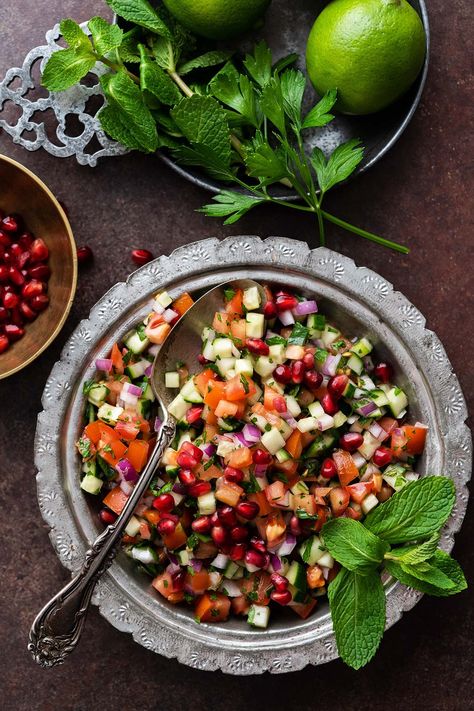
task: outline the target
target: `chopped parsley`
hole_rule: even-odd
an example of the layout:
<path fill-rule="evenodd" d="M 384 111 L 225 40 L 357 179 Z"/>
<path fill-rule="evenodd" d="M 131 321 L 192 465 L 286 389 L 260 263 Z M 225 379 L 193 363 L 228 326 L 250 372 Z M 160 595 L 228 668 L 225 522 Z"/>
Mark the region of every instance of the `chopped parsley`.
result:
<path fill-rule="evenodd" d="M 301 509 L 297 509 L 296 511 L 296 515 L 299 519 L 306 520 L 316 520 L 319 518 L 317 514 L 313 515 L 309 514 L 306 510 Z"/>
<path fill-rule="evenodd" d="M 321 363 L 323 363 L 327 360 L 328 353 L 326 350 L 318 348 L 315 353 L 314 356 L 317 361 Z"/>
<path fill-rule="evenodd" d="M 250 390 L 247 378 L 246 377 L 242 372 L 240 375 L 240 380 L 243 386 L 245 393 L 248 394 Z"/>
<path fill-rule="evenodd" d="M 224 289 L 224 297 L 227 302 L 231 301 L 234 297 L 236 294 L 236 292 L 232 289 Z"/>
<path fill-rule="evenodd" d="M 82 391 L 84 395 L 88 395 L 93 386 L 96 384 L 94 380 L 86 380 L 83 385 Z"/>
<path fill-rule="evenodd" d="M 287 344 L 287 339 L 286 339 L 281 336 L 273 336 L 271 337 L 266 339 L 266 344 L 270 346 L 275 345 L 282 345 L 286 346 Z"/>
<path fill-rule="evenodd" d="M 138 336 L 141 341 L 145 341 L 147 338 L 145 332 L 145 325 L 142 323 L 137 326 L 136 331 Z"/>
<path fill-rule="evenodd" d="M 305 326 L 298 322 L 296 322 L 293 327 L 292 331 L 288 340 L 288 345 L 295 345 L 302 346 L 306 343 L 309 333 L 309 329 Z"/>

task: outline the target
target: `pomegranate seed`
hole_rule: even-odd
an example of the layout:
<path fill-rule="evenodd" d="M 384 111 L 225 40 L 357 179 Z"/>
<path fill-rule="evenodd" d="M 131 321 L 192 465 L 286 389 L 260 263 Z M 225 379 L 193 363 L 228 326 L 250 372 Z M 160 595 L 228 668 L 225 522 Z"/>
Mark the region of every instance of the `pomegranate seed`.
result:
<path fill-rule="evenodd" d="M 199 462 L 196 458 L 187 452 L 181 450 L 178 455 L 177 462 L 180 467 L 184 469 L 193 469 L 198 466 Z"/>
<path fill-rule="evenodd" d="M 295 308 L 298 302 L 295 297 L 285 292 L 278 292 L 276 299 L 276 308 L 278 312 L 286 311 Z"/>
<path fill-rule="evenodd" d="M 283 606 L 287 605 L 291 602 L 292 598 L 292 593 L 288 590 L 280 592 L 275 590 L 270 594 L 271 599 L 275 602 Z"/>
<path fill-rule="evenodd" d="M 93 254 L 92 250 L 89 246 L 85 245 L 77 248 L 77 259 L 79 264 L 84 264 L 91 261 L 93 258 Z"/>
<path fill-rule="evenodd" d="M 211 530 L 211 536 L 213 540 L 217 546 L 221 546 L 227 543 L 228 539 L 228 533 L 226 529 L 222 526 L 218 525 L 219 526 L 214 526 Z"/>
<path fill-rule="evenodd" d="M 320 373 L 315 370 L 309 370 L 304 373 L 304 382 L 307 387 L 311 390 L 317 390 L 321 385 L 323 381 L 323 377 L 321 373 Z"/>
<path fill-rule="evenodd" d="M 314 368 L 315 361 L 313 353 L 309 352 L 306 352 L 302 360 L 305 366 L 308 370 L 310 370 Z"/>
<path fill-rule="evenodd" d="M 240 483 L 244 478 L 244 472 L 240 469 L 235 468 L 228 465 L 224 470 L 224 475 L 226 479 L 230 482 L 235 483 Z"/>
<path fill-rule="evenodd" d="M 326 458 L 323 462 L 321 466 L 320 472 L 321 476 L 327 479 L 334 478 L 337 474 L 337 469 L 334 460 L 331 458 Z"/>
<path fill-rule="evenodd" d="M 339 408 L 337 404 L 330 393 L 326 393 L 321 400 L 321 404 L 326 414 L 331 416 L 335 415 Z"/>
<path fill-rule="evenodd" d="M 373 456 L 373 461 L 376 466 L 382 467 L 388 464 L 392 461 L 392 454 L 391 450 L 385 447 L 379 447 L 375 452 Z"/>
<path fill-rule="evenodd" d="M 44 264 L 40 264 L 33 267 L 30 267 L 27 271 L 28 275 L 33 279 L 43 281 L 47 281 L 51 275 L 51 271 L 48 265 Z"/>
<path fill-rule="evenodd" d="M 99 513 L 99 517 L 102 522 L 106 525 L 110 525 L 114 523 L 117 519 L 117 515 L 111 511 L 107 509 L 103 508 Z"/>
<path fill-rule="evenodd" d="M 263 311 L 264 316 L 268 321 L 276 316 L 277 312 L 276 306 L 274 302 L 270 300 L 268 300 L 265 305 Z"/>
<path fill-rule="evenodd" d="M 1 245 L 7 248 L 11 246 L 12 240 L 9 235 L 7 235 L 5 231 L 1 230 L 0 231 L 0 245 Z"/>
<path fill-rule="evenodd" d="M 255 518 L 259 513 L 260 509 L 259 505 L 255 502 L 251 501 L 245 501 L 238 503 L 235 510 L 238 515 L 247 520 L 251 520 Z"/>
<path fill-rule="evenodd" d="M 241 542 L 246 541 L 249 535 L 248 529 L 244 526 L 237 525 L 233 527 L 230 532 L 230 536 L 232 540 L 237 543 Z"/>
<path fill-rule="evenodd" d="M 0 335 L 0 353 L 4 352 L 8 349 L 9 345 L 9 341 L 6 335 Z"/>
<path fill-rule="evenodd" d="M 202 418 L 203 406 L 196 406 L 189 409 L 186 414 L 186 421 L 190 424 L 194 424 Z"/>
<path fill-rule="evenodd" d="M 16 268 L 12 266 L 10 266 L 9 271 L 9 276 L 10 282 L 11 282 L 17 286 L 22 286 L 25 282 L 25 280 L 23 276 L 20 271 Z"/>
<path fill-rule="evenodd" d="M 5 307 L 1 306 L 0 307 L 0 321 L 4 321 L 7 320 L 9 314 L 8 311 Z"/>
<path fill-rule="evenodd" d="M 164 512 L 162 513 L 161 514 L 161 519 L 163 519 L 170 520 L 174 522 L 175 526 L 177 525 L 179 521 L 179 517 L 177 514 L 173 514 L 168 512 Z"/>
<path fill-rule="evenodd" d="M 11 266 L 9 265 L 14 265 L 14 259 L 13 255 L 9 252 L 5 251 L 3 255 L 3 261 L 6 265 Z"/>
<path fill-rule="evenodd" d="M 47 246 L 41 238 L 38 238 L 33 241 L 30 251 L 31 255 L 31 262 L 41 262 L 46 261 L 49 255 L 49 251 Z"/>
<path fill-rule="evenodd" d="M 33 297 L 30 302 L 32 308 L 36 311 L 42 311 L 48 306 L 49 302 L 49 297 L 44 294 L 40 294 Z"/>
<path fill-rule="evenodd" d="M 200 365 L 205 365 L 212 361 L 210 361 L 203 356 L 205 355 L 199 354 L 197 358 Z"/>
<path fill-rule="evenodd" d="M 23 253 L 23 249 L 21 247 L 18 243 L 13 243 L 10 248 L 10 251 L 14 259 L 17 261 L 19 260 Z"/>
<path fill-rule="evenodd" d="M 32 234 L 28 232 L 23 232 L 18 239 L 18 242 L 23 249 L 25 250 L 29 250 L 34 240 L 33 236 Z"/>
<path fill-rule="evenodd" d="M 185 582 L 185 570 L 179 570 L 171 575 L 173 592 L 179 592 L 183 590 Z"/>
<path fill-rule="evenodd" d="M 219 510 L 218 513 L 219 520 L 225 527 L 230 528 L 235 527 L 237 523 L 237 518 L 234 509 L 230 506 L 225 506 Z"/>
<path fill-rule="evenodd" d="M 22 314 L 27 320 L 32 321 L 37 317 L 37 313 L 25 302 L 21 302 L 19 307 Z"/>
<path fill-rule="evenodd" d="M 246 552 L 246 548 L 245 544 L 241 543 L 237 543 L 231 547 L 230 552 L 230 558 L 234 561 L 243 560 Z"/>
<path fill-rule="evenodd" d="M 187 487 L 196 485 L 197 478 L 195 474 L 191 470 L 187 469 L 180 469 L 178 473 L 178 477 L 181 483 Z"/>
<path fill-rule="evenodd" d="M 265 555 L 259 551 L 252 549 L 248 549 L 245 554 L 245 562 L 250 565 L 255 566 L 259 568 L 263 568 L 265 564 Z"/>
<path fill-rule="evenodd" d="M 335 400 L 338 400 L 343 394 L 347 386 L 349 379 L 347 375 L 338 375 L 333 377 L 329 380 L 327 388 L 329 392 Z"/>
<path fill-rule="evenodd" d="M 253 453 L 252 458 L 254 463 L 258 465 L 269 465 L 274 460 L 271 454 L 263 449 L 257 448 Z"/>
<path fill-rule="evenodd" d="M 173 534 L 176 528 L 176 524 L 172 519 L 163 518 L 157 523 L 157 528 L 158 532 L 162 535 L 168 535 Z"/>
<path fill-rule="evenodd" d="M 24 298 L 29 299 L 44 293 L 44 286 L 42 282 L 37 280 L 33 279 L 25 284 L 22 289 L 21 293 Z"/>
<path fill-rule="evenodd" d="M 203 459 L 203 451 L 198 447 L 190 442 L 184 442 L 181 447 L 180 452 L 185 452 L 193 457 L 199 462 Z"/>
<path fill-rule="evenodd" d="M 340 437 L 339 442 L 341 448 L 349 452 L 354 452 L 363 444 L 364 440 L 362 434 L 355 432 L 348 432 Z"/>
<path fill-rule="evenodd" d="M 18 306 L 11 310 L 10 314 L 10 318 L 11 322 L 17 326 L 22 327 L 24 324 L 24 319 L 21 311 L 20 310 L 19 306 Z"/>
<path fill-rule="evenodd" d="M 291 376 L 292 382 L 296 384 L 300 384 L 303 382 L 305 371 L 305 366 L 303 360 L 297 360 L 292 363 L 291 370 Z"/>
<path fill-rule="evenodd" d="M 273 398 L 273 406 L 276 411 L 280 413 L 286 413 L 287 411 L 287 407 L 285 398 L 282 396 L 278 396 Z"/>
<path fill-rule="evenodd" d="M 152 506 L 159 511 L 166 512 L 170 512 L 174 508 L 175 504 L 173 496 L 169 493 L 162 493 L 157 496 L 153 501 Z"/>
<path fill-rule="evenodd" d="M 262 339 L 254 338 L 247 338 L 245 344 L 247 349 L 253 354 L 261 356 L 265 356 L 269 354 L 269 347 Z"/>
<path fill-rule="evenodd" d="M 289 582 L 287 578 L 283 576 L 278 573 L 273 573 L 271 576 L 271 581 L 276 591 L 283 592 L 288 589 Z"/>
<path fill-rule="evenodd" d="M 3 297 L 3 304 L 6 309 L 12 309 L 18 306 L 19 304 L 19 298 L 15 293 L 11 292 L 6 292 Z"/>
<path fill-rule="evenodd" d="M 384 362 L 380 362 L 374 369 L 374 374 L 376 378 L 384 383 L 388 383 L 392 379 L 393 375 L 393 369 L 391 365 Z"/>
<path fill-rule="evenodd" d="M 300 519 L 295 515 L 292 515 L 290 519 L 290 530 L 293 535 L 297 536 L 301 535 L 302 532 Z"/>
<path fill-rule="evenodd" d="M 9 268 L 5 265 L 1 264 L 3 265 L 0 265 L 0 282 L 4 283 L 8 280 L 9 276 Z"/>
<path fill-rule="evenodd" d="M 19 267 L 23 272 L 26 266 L 26 265 L 30 259 L 31 256 L 29 251 L 25 250 L 27 251 L 22 251 L 21 255 L 17 258 L 18 269 Z"/>
<path fill-rule="evenodd" d="M 207 534 L 211 529 L 212 525 L 211 520 L 208 516 L 200 516 L 194 520 L 191 524 L 192 529 L 197 533 L 203 534 Z"/>
<path fill-rule="evenodd" d="M 13 216 L 5 216 L 2 221 L 2 227 L 5 231 L 9 233 L 13 232 L 17 232 L 19 228 L 19 223 L 18 219 Z"/>
<path fill-rule="evenodd" d="M 210 515 L 210 519 L 212 526 L 216 526 L 220 525 L 219 514 L 217 510 L 212 514 Z"/>
<path fill-rule="evenodd" d="M 276 367 L 273 372 L 273 377 L 276 381 L 280 383 L 285 384 L 289 383 L 292 377 L 292 373 L 290 367 L 286 365 L 281 364 Z"/>
<path fill-rule="evenodd" d="M 188 488 L 188 494 L 196 498 L 201 496 L 210 492 L 212 488 L 210 482 L 200 481 Z"/>
<path fill-rule="evenodd" d="M 18 340 L 23 337 L 24 333 L 24 329 L 14 324 L 7 324 L 4 328 L 6 337 L 8 338 L 9 342 L 13 342 Z"/>
<path fill-rule="evenodd" d="M 250 544 L 252 548 L 261 552 L 261 553 L 265 553 L 267 552 L 266 548 L 265 543 L 262 539 L 256 537 L 252 537 L 250 541 Z"/>
<path fill-rule="evenodd" d="M 131 256 L 132 260 L 136 265 L 141 266 L 149 262 L 154 258 L 152 254 L 149 250 L 143 249 L 136 249 L 131 252 Z"/>

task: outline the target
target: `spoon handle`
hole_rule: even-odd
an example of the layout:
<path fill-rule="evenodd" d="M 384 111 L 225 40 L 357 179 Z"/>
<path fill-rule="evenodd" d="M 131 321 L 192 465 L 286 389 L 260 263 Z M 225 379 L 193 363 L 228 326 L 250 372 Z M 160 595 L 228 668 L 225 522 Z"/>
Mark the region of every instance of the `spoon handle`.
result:
<path fill-rule="evenodd" d="M 36 662 L 43 667 L 52 667 L 63 663 L 68 655 L 76 646 L 83 630 L 88 609 L 95 585 L 99 578 L 110 566 L 116 554 L 123 531 L 130 517 L 147 489 L 165 450 L 173 438 L 176 430 L 176 421 L 170 417 L 162 426 L 155 446 L 149 460 L 120 515 L 114 523 L 108 526 L 95 540 L 86 554 L 84 563 L 79 573 L 50 600 L 36 617 L 30 630 L 28 648 Z"/>

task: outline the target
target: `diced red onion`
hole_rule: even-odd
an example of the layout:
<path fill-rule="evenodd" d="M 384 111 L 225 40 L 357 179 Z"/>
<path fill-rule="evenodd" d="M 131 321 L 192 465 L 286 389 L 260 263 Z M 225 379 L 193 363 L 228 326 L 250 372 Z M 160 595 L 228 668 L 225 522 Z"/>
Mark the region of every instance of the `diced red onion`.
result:
<path fill-rule="evenodd" d="M 323 577 L 326 581 L 328 578 L 330 569 L 326 567 L 320 566 L 322 570 Z"/>
<path fill-rule="evenodd" d="M 377 410 L 377 406 L 375 402 L 369 402 L 360 407 L 356 408 L 356 411 L 363 416 L 366 417 L 376 410 Z"/>
<path fill-rule="evenodd" d="M 311 342 L 319 348 L 324 349 L 325 347 L 324 343 L 323 342 L 320 338 L 314 338 L 316 339 L 311 339 Z"/>
<path fill-rule="evenodd" d="M 411 471 L 410 472 L 406 472 L 405 477 L 406 480 L 409 481 L 415 481 L 419 479 L 419 474 L 415 472 Z"/>
<path fill-rule="evenodd" d="M 291 554 L 297 543 L 296 538 L 293 534 L 287 533 L 285 541 L 279 546 L 277 550 L 279 556 L 285 556 Z"/>
<path fill-rule="evenodd" d="M 122 478 L 119 485 L 121 489 L 126 496 L 130 496 L 130 495 L 133 490 L 133 486 L 127 481 L 123 479 Z"/>
<path fill-rule="evenodd" d="M 288 412 L 282 413 L 280 413 L 281 416 L 293 430 L 297 427 L 297 422 L 296 420 L 291 413 L 287 411 Z"/>
<path fill-rule="evenodd" d="M 325 414 L 320 416 L 317 420 L 317 426 L 319 430 L 323 432 L 333 427 L 334 423 L 334 420 L 332 416 Z"/>
<path fill-rule="evenodd" d="M 363 360 L 365 372 L 366 371 L 370 373 L 374 370 L 374 364 L 372 359 L 370 355 L 363 357 Z"/>
<path fill-rule="evenodd" d="M 145 376 L 150 377 L 152 373 L 153 369 L 153 365 L 151 363 L 145 370 Z"/>
<path fill-rule="evenodd" d="M 138 474 L 134 467 L 128 459 L 124 458 L 118 461 L 115 467 L 116 471 L 120 474 L 123 480 L 130 482 L 136 482 L 138 478 Z"/>
<path fill-rule="evenodd" d="M 228 556 L 222 553 L 219 553 L 212 562 L 211 565 L 221 570 L 224 570 L 228 564 L 229 558 Z"/>
<path fill-rule="evenodd" d="M 123 385 L 122 389 L 121 394 L 122 399 L 125 399 L 124 394 L 132 395 L 133 396 L 140 397 L 142 394 L 142 389 L 136 385 L 133 384 L 126 381 Z"/>
<path fill-rule="evenodd" d="M 322 373 L 331 377 L 335 375 L 337 370 L 338 365 L 341 359 L 341 354 L 333 355 L 329 354 L 321 368 Z"/>
<path fill-rule="evenodd" d="M 258 427 L 253 424 L 248 423 L 242 428 L 242 433 L 247 442 L 251 443 L 251 444 L 255 443 L 259 441 L 261 437 L 261 433 Z"/>
<path fill-rule="evenodd" d="M 280 312 L 278 317 L 281 323 L 285 326 L 289 326 L 294 324 L 295 320 L 293 314 L 290 310 L 288 310 Z"/>
<path fill-rule="evenodd" d="M 169 323 L 179 316 L 179 314 L 171 309 L 166 309 L 162 314 L 163 318 L 166 323 Z"/>
<path fill-rule="evenodd" d="M 178 560 L 176 556 L 172 556 L 174 560 L 169 563 L 168 567 L 167 565 L 166 572 L 171 576 L 180 571 L 181 569 L 180 565 L 174 562 L 175 559 L 176 561 Z M 173 554 L 168 553 L 168 557 L 171 561 L 171 555 Z"/>
<path fill-rule="evenodd" d="M 237 581 L 232 580 L 228 579 L 225 579 L 221 587 L 224 588 L 228 597 L 233 598 L 239 597 L 243 594 Z"/>
<path fill-rule="evenodd" d="M 358 415 L 352 415 L 347 418 L 347 424 L 351 425 L 358 421 L 359 417 Z"/>
<path fill-rule="evenodd" d="M 108 373 L 112 370 L 113 364 L 111 359 L 102 358 L 98 358 L 95 362 L 95 365 L 98 370 Z"/>
<path fill-rule="evenodd" d="M 191 560 L 190 558 L 190 563 L 193 568 L 194 572 L 200 572 L 202 569 L 203 565 L 203 561 L 199 559 L 193 558 Z"/>
<path fill-rule="evenodd" d="M 251 443 L 248 442 L 242 433 L 243 432 L 236 432 L 238 433 L 233 433 L 232 437 L 236 443 L 238 443 L 244 447 L 249 447 Z"/>
<path fill-rule="evenodd" d="M 176 493 L 184 496 L 185 495 L 187 490 L 185 484 L 184 486 L 181 482 L 177 481 L 172 487 L 172 491 Z"/>
<path fill-rule="evenodd" d="M 254 472 L 256 477 L 261 477 L 265 476 L 266 473 L 269 465 L 265 464 L 258 464 L 254 466 Z"/>
<path fill-rule="evenodd" d="M 152 308 L 156 313 L 161 314 L 165 311 L 165 307 L 164 307 L 160 304 L 158 300 L 154 300 L 153 305 L 152 303 Z"/>
<path fill-rule="evenodd" d="M 214 455 L 216 451 L 216 447 L 214 444 L 208 443 L 206 444 L 200 446 L 200 447 L 204 453 L 205 454 L 209 457 L 213 456 Z"/>
<path fill-rule="evenodd" d="M 272 565 L 274 571 L 277 572 L 281 570 L 282 566 L 282 564 L 280 558 L 275 554 L 270 554 L 271 565 Z"/>
<path fill-rule="evenodd" d="M 233 357 L 239 359 L 241 358 L 241 354 L 240 350 L 236 347 L 234 343 L 232 343 L 231 351 Z"/>
<path fill-rule="evenodd" d="M 158 353 L 161 347 L 159 344 L 152 344 L 148 349 L 147 353 L 152 356 L 155 357 Z"/>
<path fill-rule="evenodd" d="M 138 402 L 138 396 L 130 394 L 131 393 L 125 393 L 122 391 L 120 398 L 124 405 L 135 409 Z"/>
<path fill-rule="evenodd" d="M 157 434 L 160 431 L 163 424 L 162 420 L 158 417 L 155 417 L 154 426 L 154 430 Z"/>
<path fill-rule="evenodd" d="M 357 451 L 352 454 L 352 458 L 356 466 L 359 471 L 366 463 L 365 458 Z"/>
<path fill-rule="evenodd" d="M 316 301 L 312 300 L 304 301 L 298 303 L 296 307 L 293 309 L 293 313 L 299 316 L 309 315 L 310 314 L 317 313 L 318 309 Z"/>
<path fill-rule="evenodd" d="M 370 426 L 368 431 L 377 439 L 381 442 L 382 442 L 389 436 L 387 432 L 381 427 L 379 423 L 375 422 L 373 422 Z"/>

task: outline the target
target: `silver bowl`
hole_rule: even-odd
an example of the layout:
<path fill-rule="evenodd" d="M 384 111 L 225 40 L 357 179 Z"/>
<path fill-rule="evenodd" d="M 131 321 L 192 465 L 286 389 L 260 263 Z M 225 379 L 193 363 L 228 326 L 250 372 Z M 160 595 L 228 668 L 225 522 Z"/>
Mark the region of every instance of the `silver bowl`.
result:
<path fill-rule="evenodd" d="M 236 236 L 223 240 L 209 239 L 182 247 L 146 265 L 131 275 L 126 283 L 117 284 L 93 307 L 89 319 L 81 322 L 66 345 L 47 382 L 42 399 L 44 411 L 39 414 L 35 446 L 39 505 L 55 549 L 63 565 L 74 573 L 80 568 L 86 549 L 100 530 L 92 504 L 79 490 L 79 464 L 73 447 L 82 423 L 83 401 L 81 391 L 82 382 L 93 375 L 95 358 L 107 352 L 115 340 L 149 311 L 151 295 L 164 286 L 174 297 L 184 290 L 196 293 L 229 279 L 248 276 L 263 280 L 276 282 L 316 296 L 323 310 L 328 311 L 349 334 L 366 333 L 375 344 L 377 352 L 395 365 L 399 384 L 409 392 L 412 418 L 428 423 L 430 433 L 427 448 L 418 468 L 421 474 L 443 474 L 454 479 L 458 503 L 444 529 L 440 545 L 450 552 L 467 507 L 472 449 L 469 431 L 464 423 L 467 415 L 463 396 L 445 351 L 435 334 L 426 329 L 423 315 L 381 276 L 326 248 L 310 249 L 305 243 L 279 237 L 261 238 L 250 236 Z M 147 648 L 196 668 L 245 675 L 268 671 L 279 673 L 297 670 L 309 664 L 320 664 L 338 657 L 328 606 L 323 603 L 313 617 L 303 621 L 285 612 L 274 618 L 268 631 L 256 631 L 236 619 L 224 624 L 196 624 L 191 611 L 170 605 L 150 590 L 150 580 L 138 574 L 124 555 L 120 555 L 95 589 L 94 602 L 108 621 Z M 387 576 L 384 582 L 387 601 L 387 628 L 393 624 L 422 597 Z"/>

